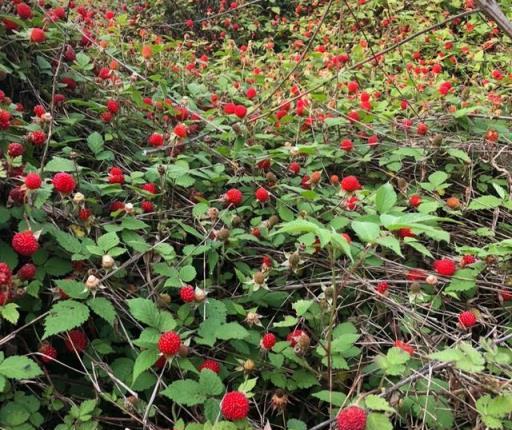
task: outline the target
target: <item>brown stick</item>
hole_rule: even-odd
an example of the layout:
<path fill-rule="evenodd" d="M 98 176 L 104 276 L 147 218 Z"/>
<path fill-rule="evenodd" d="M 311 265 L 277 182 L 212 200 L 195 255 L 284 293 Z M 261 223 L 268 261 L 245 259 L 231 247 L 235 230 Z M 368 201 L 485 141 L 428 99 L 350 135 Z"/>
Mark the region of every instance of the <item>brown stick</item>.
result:
<path fill-rule="evenodd" d="M 505 14 L 504 14 L 496 0 L 477 0 L 477 4 L 481 10 L 482 13 L 491 20 L 495 21 L 499 28 L 512 39 L 512 24 Z"/>

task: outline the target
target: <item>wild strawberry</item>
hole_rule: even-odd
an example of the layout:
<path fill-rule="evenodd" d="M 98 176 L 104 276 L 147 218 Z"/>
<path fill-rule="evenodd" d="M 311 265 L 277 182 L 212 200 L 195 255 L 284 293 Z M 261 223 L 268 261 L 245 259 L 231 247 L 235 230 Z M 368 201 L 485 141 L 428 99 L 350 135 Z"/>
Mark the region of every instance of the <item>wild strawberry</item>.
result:
<path fill-rule="evenodd" d="M 33 111 L 36 116 L 40 118 L 46 113 L 46 109 L 41 105 L 36 105 L 35 107 L 34 105 Z"/>
<path fill-rule="evenodd" d="M 6 129 L 10 127 L 11 114 L 7 111 L 0 109 L 0 129 Z"/>
<path fill-rule="evenodd" d="M 45 342 L 40 345 L 38 352 L 43 355 L 41 356 L 40 357 L 41 361 L 46 364 L 50 363 L 51 362 L 57 358 L 57 351 L 50 343 L 46 342 Z"/>
<path fill-rule="evenodd" d="M 216 361 L 212 359 L 206 359 L 198 366 L 199 371 L 201 371 L 204 369 L 208 369 L 217 374 L 219 374 L 221 369 L 221 368 L 220 364 Z"/>
<path fill-rule="evenodd" d="M 241 119 L 242 119 L 246 116 L 247 112 L 247 108 L 245 106 L 241 105 L 236 105 L 235 108 L 234 112 L 237 117 Z"/>
<path fill-rule="evenodd" d="M 149 201 L 144 201 L 141 203 L 141 207 L 144 213 L 149 213 L 154 212 L 155 208 L 153 203 Z"/>
<path fill-rule="evenodd" d="M 174 127 L 174 132 L 178 137 L 183 138 L 187 137 L 187 128 L 185 124 L 179 124 Z"/>
<path fill-rule="evenodd" d="M 376 291 L 381 294 L 385 294 L 388 291 L 389 287 L 388 283 L 384 281 L 382 281 L 377 284 Z"/>
<path fill-rule="evenodd" d="M 359 112 L 355 111 L 351 111 L 349 112 L 348 112 L 347 116 L 350 122 L 356 122 L 360 121 L 360 116 Z"/>
<path fill-rule="evenodd" d="M 175 355 L 180 349 L 181 343 L 181 339 L 179 334 L 174 331 L 169 331 L 162 334 L 159 339 L 158 344 L 159 351 L 165 355 Z"/>
<path fill-rule="evenodd" d="M 444 82 L 439 86 L 438 91 L 441 95 L 447 95 L 450 90 L 451 90 L 452 86 L 450 82 Z"/>
<path fill-rule="evenodd" d="M 438 260 L 435 260 L 433 264 L 433 268 L 439 275 L 447 277 L 450 277 L 454 275 L 457 269 L 454 261 L 450 259 L 446 258 Z"/>
<path fill-rule="evenodd" d="M 31 263 L 25 263 L 22 267 L 18 269 L 17 274 L 18 277 L 23 280 L 30 280 L 34 279 L 37 271 L 37 269 L 35 265 Z"/>
<path fill-rule="evenodd" d="M 308 336 L 304 330 L 298 329 L 293 330 L 295 331 L 290 332 L 287 336 L 286 340 L 289 342 L 290 346 L 295 347 L 299 341 L 301 337 L 306 336 Z"/>
<path fill-rule="evenodd" d="M 356 210 L 359 199 L 358 200 L 357 196 L 353 195 L 344 200 L 343 204 L 346 210 L 351 211 L 352 211 Z"/>
<path fill-rule="evenodd" d="M 104 80 L 108 79 L 111 75 L 111 71 L 110 69 L 106 67 L 102 67 L 99 71 L 98 73 L 98 77 L 103 80 Z"/>
<path fill-rule="evenodd" d="M 409 199 L 409 205 L 415 208 L 419 206 L 421 204 L 422 200 L 421 196 L 417 194 L 413 194 Z"/>
<path fill-rule="evenodd" d="M 148 139 L 148 144 L 154 147 L 158 147 L 163 145 L 164 141 L 164 137 L 162 134 L 156 133 L 154 133 L 150 135 Z"/>
<path fill-rule="evenodd" d="M 236 109 L 236 105 L 233 103 L 226 103 L 223 109 L 224 113 L 229 115 L 234 114 Z"/>
<path fill-rule="evenodd" d="M 112 167 L 109 171 L 109 183 L 114 184 L 123 184 L 125 180 L 124 175 L 122 171 L 123 170 L 118 167 Z"/>
<path fill-rule="evenodd" d="M 272 333 L 265 333 L 262 338 L 260 342 L 260 347 L 265 350 L 268 351 L 272 349 L 276 343 L 276 336 Z"/>
<path fill-rule="evenodd" d="M 296 162 L 291 162 L 288 168 L 288 169 L 290 172 L 296 175 L 300 173 L 301 168 L 300 164 Z"/>
<path fill-rule="evenodd" d="M 32 173 L 28 173 L 24 179 L 25 186 L 29 189 L 32 190 L 39 189 L 42 183 L 41 177 L 36 173 L 34 172 L 30 172 Z"/>
<path fill-rule="evenodd" d="M 426 135 L 428 131 L 428 126 L 424 123 L 419 123 L 417 126 L 417 127 L 416 131 L 418 135 Z"/>
<path fill-rule="evenodd" d="M 368 137 L 367 142 L 369 146 L 374 146 L 378 145 L 378 137 L 377 135 L 373 135 Z"/>
<path fill-rule="evenodd" d="M 40 28 L 35 27 L 31 31 L 30 36 L 30 40 L 34 43 L 41 43 L 45 41 L 46 39 L 46 35 L 44 31 Z"/>
<path fill-rule="evenodd" d="M 406 227 L 405 227 L 398 229 L 398 236 L 403 239 L 403 238 L 412 237 L 416 237 L 416 235 L 417 234 L 413 233 L 411 229 Z"/>
<path fill-rule="evenodd" d="M 458 319 L 458 320 L 460 324 L 463 328 L 470 328 L 474 326 L 476 324 L 477 320 L 476 316 L 473 312 L 469 311 L 464 311 L 459 314 Z"/>
<path fill-rule="evenodd" d="M 256 163 L 257 168 L 261 169 L 266 171 L 270 169 L 272 164 L 271 159 L 263 159 Z"/>
<path fill-rule="evenodd" d="M 467 254 L 468 255 L 464 255 L 461 259 L 461 261 L 460 263 L 462 267 L 464 267 L 475 263 L 477 260 L 475 256 Z"/>
<path fill-rule="evenodd" d="M 260 202 L 263 203 L 269 200 L 270 195 L 269 194 L 269 193 L 265 188 L 261 187 L 256 190 L 255 195 L 256 199 Z"/>
<path fill-rule="evenodd" d="M 41 130 L 37 130 L 28 134 L 28 140 L 35 146 L 42 146 L 45 144 L 47 137 L 45 132 Z"/>
<path fill-rule="evenodd" d="M 237 189 L 233 188 L 229 190 L 224 194 L 223 199 L 227 204 L 235 206 L 239 206 L 241 203 L 243 199 L 243 195 L 241 191 Z"/>
<path fill-rule="evenodd" d="M 256 89 L 254 87 L 250 87 L 246 92 L 246 96 L 248 99 L 252 99 L 252 98 L 256 97 L 257 93 Z"/>
<path fill-rule="evenodd" d="M 236 421 L 244 419 L 247 417 L 249 410 L 249 402 L 245 394 L 236 390 L 231 392 L 227 392 L 223 398 L 221 404 L 221 412 L 224 417 L 228 420 L 232 421 Z"/>
<path fill-rule="evenodd" d="M 113 114 L 119 113 L 118 112 L 120 108 L 119 104 L 116 100 L 110 99 L 109 101 L 108 99 L 106 106 L 109 112 Z"/>
<path fill-rule="evenodd" d="M 364 430 L 366 427 L 367 416 L 365 410 L 357 406 L 350 406 L 340 411 L 336 418 L 338 430 Z"/>
<path fill-rule="evenodd" d="M 55 189 L 59 192 L 63 194 L 69 194 L 75 190 L 76 184 L 74 177 L 70 174 L 65 172 L 61 172 L 54 175 L 52 182 Z"/>
<path fill-rule="evenodd" d="M 347 176 L 341 180 L 341 187 L 344 191 L 348 192 L 352 192 L 361 189 L 362 187 L 357 178 L 358 177 L 352 176 Z"/>
<path fill-rule="evenodd" d="M 31 230 L 26 230 L 21 232 L 15 233 L 12 239 L 11 245 L 14 250 L 19 254 L 23 256 L 32 256 L 39 249 L 39 245 L 37 240 Z"/>
<path fill-rule="evenodd" d="M 23 20 L 31 19 L 32 17 L 32 10 L 30 6 L 25 3 L 18 3 L 16 7 L 16 11 L 19 17 Z"/>
<path fill-rule="evenodd" d="M 189 303 L 195 301 L 195 288 L 189 285 L 188 285 L 181 287 L 179 292 L 180 298 L 184 301 L 182 302 Z"/>
<path fill-rule="evenodd" d="M 414 347 L 413 347 L 407 343 L 400 340 L 396 340 L 394 343 L 394 347 L 399 348 L 406 352 L 407 353 L 411 356 L 415 353 L 415 351 Z"/>
<path fill-rule="evenodd" d="M 24 147 L 22 144 L 18 143 L 10 143 L 8 146 L 8 152 L 9 156 L 13 158 L 16 157 L 21 156 L 24 152 Z"/>
<path fill-rule="evenodd" d="M 352 81 L 347 84 L 347 88 L 349 93 L 355 93 L 358 91 L 359 87 L 359 85 L 357 81 Z"/>
<path fill-rule="evenodd" d="M 77 351 L 79 353 L 84 351 L 87 347 L 89 342 L 86 335 L 80 329 L 75 329 L 70 331 L 66 334 L 65 345 L 66 349 L 71 352 Z"/>
<path fill-rule="evenodd" d="M 90 209 L 86 208 L 81 208 L 78 215 L 80 220 L 85 222 L 86 221 L 89 219 L 92 214 L 92 212 Z"/>
<path fill-rule="evenodd" d="M 340 149 L 345 150 L 343 151 L 350 152 L 353 148 L 353 144 L 351 140 L 349 139 L 345 139 L 341 141 L 340 145 Z"/>
<path fill-rule="evenodd" d="M 6 263 L 2 262 L 0 262 L 0 285 L 7 285 L 10 283 L 12 275 L 11 271 L 9 267 Z"/>

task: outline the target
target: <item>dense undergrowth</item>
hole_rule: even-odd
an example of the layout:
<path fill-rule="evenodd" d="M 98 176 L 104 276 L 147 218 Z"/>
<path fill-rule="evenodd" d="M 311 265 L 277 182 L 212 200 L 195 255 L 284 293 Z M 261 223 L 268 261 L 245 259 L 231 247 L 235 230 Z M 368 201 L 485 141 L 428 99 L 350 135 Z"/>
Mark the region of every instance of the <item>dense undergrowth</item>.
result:
<path fill-rule="evenodd" d="M 512 428 L 512 338 L 511 327 L 512 293 L 512 40 L 477 10 L 473 1 L 322 0 L 184 1 L 0 1 L 0 429 L 119 429 L 230 430 L 249 428 L 304 430 L 337 426 L 341 430 Z M 501 10 L 511 17 L 512 1 L 501 0 Z"/>

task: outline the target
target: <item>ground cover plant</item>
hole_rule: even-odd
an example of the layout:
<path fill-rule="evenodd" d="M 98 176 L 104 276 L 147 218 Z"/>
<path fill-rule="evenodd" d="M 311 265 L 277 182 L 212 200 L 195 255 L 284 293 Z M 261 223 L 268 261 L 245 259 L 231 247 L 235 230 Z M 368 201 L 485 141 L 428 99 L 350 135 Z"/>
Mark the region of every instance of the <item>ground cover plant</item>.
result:
<path fill-rule="evenodd" d="M 58 1 L 0 0 L 0 429 L 43 429 L 266 430 L 508 429 L 512 428 L 512 131 L 512 1 L 434 0 L 292 0 Z"/>

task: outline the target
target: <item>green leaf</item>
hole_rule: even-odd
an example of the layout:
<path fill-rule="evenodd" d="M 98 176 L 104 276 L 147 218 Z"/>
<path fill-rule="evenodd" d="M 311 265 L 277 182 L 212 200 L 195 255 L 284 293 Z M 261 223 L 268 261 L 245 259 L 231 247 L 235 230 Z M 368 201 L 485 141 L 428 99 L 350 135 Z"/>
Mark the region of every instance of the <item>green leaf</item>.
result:
<path fill-rule="evenodd" d="M 251 392 L 256 386 L 258 378 L 250 378 L 252 379 L 248 379 L 242 383 L 238 386 L 237 390 L 247 394 Z"/>
<path fill-rule="evenodd" d="M 155 304 L 150 300 L 142 298 L 136 298 L 127 300 L 128 307 L 129 307 L 131 315 L 139 321 L 150 326 L 158 329 L 160 320 L 159 312 Z"/>
<path fill-rule="evenodd" d="M 292 304 L 292 308 L 296 311 L 297 316 L 301 316 L 305 315 L 308 310 L 313 304 L 313 300 L 298 300 L 298 301 Z"/>
<path fill-rule="evenodd" d="M 400 246 L 400 241 L 396 238 L 393 236 L 387 236 L 385 237 L 377 238 L 376 243 L 377 243 L 382 246 L 390 249 L 394 252 L 401 257 L 403 257 Z"/>
<path fill-rule="evenodd" d="M 497 197 L 490 195 L 485 195 L 487 196 L 482 196 L 472 200 L 470 204 L 467 209 L 470 210 L 487 210 L 496 208 L 502 204 L 502 200 Z"/>
<path fill-rule="evenodd" d="M 208 369 L 203 369 L 201 372 L 199 381 L 200 387 L 203 393 L 208 396 L 213 396 L 220 395 L 224 390 L 224 385 L 221 380 L 219 376 L 214 372 Z"/>
<path fill-rule="evenodd" d="M 88 136 L 87 140 L 87 144 L 88 146 L 94 154 L 96 154 L 100 153 L 103 149 L 104 145 L 104 141 L 102 135 L 97 132 L 93 132 L 92 134 Z"/>
<path fill-rule="evenodd" d="M 366 430 L 393 430 L 393 426 L 390 420 L 386 415 L 378 413 L 373 413 L 368 414 L 367 419 Z"/>
<path fill-rule="evenodd" d="M 369 395 L 367 396 L 366 396 L 364 400 L 365 400 L 366 407 L 372 410 L 390 412 L 395 412 L 394 408 L 391 407 L 387 401 L 383 398 L 376 395 Z"/>
<path fill-rule="evenodd" d="M 377 224 L 369 222 L 353 221 L 351 225 L 352 229 L 355 231 L 360 240 L 364 243 L 374 243 L 379 236 L 380 232 L 380 228 Z"/>
<path fill-rule="evenodd" d="M 12 324 L 16 324 L 18 320 L 20 315 L 17 309 L 18 305 L 14 303 L 9 303 L 3 306 L 0 306 L 0 314 L 2 318 L 12 323 Z"/>
<path fill-rule="evenodd" d="M 71 160 L 59 157 L 54 157 L 45 165 L 45 171 L 50 172 L 75 172 L 76 168 L 75 163 Z"/>
<path fill-rule="evenodd" d="M 181 268 L 179 272 L 179 276 L 181 280 L 185 282 L 189 282 L 196 278 L 197 273 L 196 270 L 193 265 L 189 265 Z"/>
<path fill-rule="evenodd" d="M 307 428 L 307 426 L 303 421 L 295 419 L 291 419 L 287 421 L 287 429 L 290 430 L 306 430 Z"/>
<path fill-rule="evenodd" d="M 481 372 L 484 368 L 485 360 L 481 353 L 474 348 L 473 346 L 466 342 L 461 342 L 460 345 L 430 354 L 430 358 L 443 362 L 453 362 L 456 368 L 469 372 Z"/>
<path fill-rule="evenodd" d="M 199 383 L 193 380 L 186 379 L 176 381 L 169 385 L 166 389 L 161 392 L 161 394 L 181 405 L 188 406 L 192 406 L 203 403 L 206 399 L 206 398 Z"/>
<path fill-rule="evenodd" d="M 323 390 L 312 394 L 312 396 L 335 406 L 340 407 L 344 404 L 347 396 L 341 392 L 331 392 L 327 390 Z"/>
<path fill-rule="evenodd" d="M 0 363 L 0 375 L 2 375 L 9 379 L 14 379 L 18 380 L 23 379 L 31 379 L 44 374 L 36 362 L 29 358 L 24 356 L 17 356 L 10 356 Z"/>
<path fill-rule="evenodd" d="M 396 204 L 397 200 L 397 196 L 391 184 L 387 183 L 379 188 L 377 192 L 375 201 L 377 210 L 381 213 L 385 213 L 389 211 Z"/>
<path fill-rule="evenodd" d="M 145 350 L 139 353 L 135 361 L 133 368 L 133 373 L 132 384 L 136 381 L 140 374 L 153 366 L 158 359 L 159 355 L 159 351 L 155 348 L 151 349 Z"/>
<path fill-rule="evenodd" d="M 30 417 L 30 413 L 24 406 L 24 405 L 18 402 L 6 402 L 0 410 L 0 423 L 8 425 L 10 429 L 19 429 L 21 425 L 27 421 Z M 29 425 L 28 429 L 33 429 L 33 427 Z M 23 427 L 26 429 L 28 427 Z"/>
<path fill-rule="evenodd" d="M 45 328 L 43 338 L 45 339 L 52 335 L 68 331 L 83 324 L 89 318 L 89 308 L 82 303 L 72 300 L 62 300 L 54 304 L 51 309 L 49 314 L 45 319 L 44 324 Z"/>
<path fill-rule="evenodd" d="M 71 263 L 67 260 L 56 257 L 52 257 L 47 260 L 44 266 L 46 270 L 47 274 L 54 276 L 62 276 L 67 274 L 73 270 Z"/>
<path fill-rule="evenodd" d="M 115 232 L 111 232 L 103 235 L 98 238 L 97 243 L 98 247 L 99 247 L 106 253 L 112 248 L 116 247 L 120 242 L 120 240 L 118 236 Z"/>
<path fill-rule="evenodd" d="M 70 297 L 76 299 L 83 299 L 87 298 L 90 293 L 83 282 L 76 281 L 71 279 L 65 279 L 63 280 L 56 280 L 55 283 L 58 288 L 59 288 Z"/>
<path fill-rule="evenodd" d="M 222 325 L 217 334 L 217 338 L 224 340 L 239 339 L 243 339 L 247 337 L 249 333 L 245 328 L 238 323 L 234 322 L 230 322 Z"/>
<path fill-rule="evenodd" d="M 70 234 L 64 232 L 60 230 L 55 232 L 55 237 L 60 246 L 67 251 L 72 254 L 80 253 L 82 249 L 81 242 L 76 238 Z"/>
<path fill-rule="evenodd" d="M 94 313 L 102 318 L 106 321 L 112 326 L 114 325 L 114 322 L 117 315 L 115 308 L 111 302 L 107 299 L 103 297 L 97 297 L 90 299 L 87 303 L 88 305 Z"/>
<path fill-rule="evenodd" d="M 480 272 L 478 270 L 470 269 L 462 269 L 457 271 L 455 275 L 451 280 L 450 284 L 445 288 L 444 292 L 462 292 L 469 291 L 476 288 L 476 278 Z"/>

